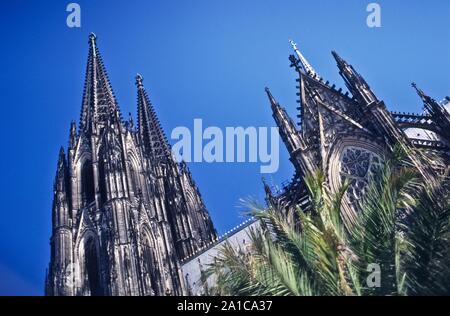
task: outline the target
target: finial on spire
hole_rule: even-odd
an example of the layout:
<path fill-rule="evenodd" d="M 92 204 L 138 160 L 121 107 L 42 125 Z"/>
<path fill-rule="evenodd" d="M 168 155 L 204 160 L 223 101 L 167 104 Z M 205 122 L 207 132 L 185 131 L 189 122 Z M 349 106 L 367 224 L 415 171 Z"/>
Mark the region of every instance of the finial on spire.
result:
<path fill-rule="evenodd" d="M 418 87 L 416 83 L 414 82 L 412 82 L 411 85 L 416 91 L 420 96 L 424 95 L 424 92 L 419 88 Z"/>
<path fill-rule="evenodd" d="M 424 111 L 428 112 L 428 114 L 434 117 L 434 121 L 438 124 L 442 124 L 441 128 L 446 135 L 446 137 L 450 137 L 450 133 L 447 131 L 450 131 L 450 114 L 446 108 L 443 104 L 438 102 L 434 99 L 428 95 L 422 90 L 413 82 L 411 85 L 416 91 L 420 98 L 422 99 L 424 107 Z M 450 100 L 447 96 L 445 100 Z"/>
<path fill-rule="evenodd" d="M 331 52 L 333 56 L 338 63 L 344 63 L 345 61 L 338 55 L 336 51 L 332 50 L 334 51 Z"/>
<path fill-rule="evenodd" d="M 352 68 L 337 52 L 333 50 L 331 53 L 332 53 L 332 55 L 336 61 L 338 67 L 341 72 L 351 73 L 353 72 L 357 73 Z"/>
<path fill-rule="evenodd" d="M 95 45 L 97 37 L 95 34 L 96 33 L 91 32 L 89 35 L 89 43 L 93 45 Z"/>
<path fill-rule="evenodd" d="M 269 88 L 267 87 L 265 87 L 265 91 L 272 105 L 276 105 L 277 103 L 275 99 L 271 93 Z"/>
<path fill-rule="evenodd" d="M 423 90 L 419 88 L 415 82 L 412 82 L 411 85 L 416 91 L 419 96 L 423 101 L 424 103 L 428 103 L 429 102 L 433 100 L 428 96 L 427 96 Z"/>
<path fill-rule="evenodd" d="M 293 48 L 299 59 L 303 69 L 306 73 L 311 75 L 312 76 L 316 76 L 317 74 L 313 67 L 310 64 L 303 55 L 298 48 L 297 44 L 291 39 L 289 39 L 289 42 Z"/>
<path fill-rule="evenodd" d="M 136 86 L 138 87 L 142 87 L 143 85 L 143 81 L 144 79 L 142 75 L 138 73 L 137 73 L 135 78 L 136 80 Z"/>
<path fill-rule="evenodd" d="M 92 50 L 94 56 L 96 56 L 96 43 L 97 35 L 96 37 L 95 33 L 91 32 L 89 35 L 89 44 Z"/>
<path fill-rule="evenodd" d="M 422 89 L 419 88 L 415 82 L 412 82 L 411 85 L 416 91 L 419 96 L 422 100 L 424 104 L 425 109 L 432 113 L 434 109 L 433 110 L 433 105 L 435 102 L 436 101 L 427 95 L 425 93 Z"/>
<path fill-rule="evenodd" d="M 373 102 L 378 102 L 378 99 L 365 80 L 354 68 L 354 67 L 338 55 L 336 51 L 331 52 L 336 61 L 339 72 L 345 83 L 347 87 L 352 94 L 355 99 L 363 105 L 367 105 Z"/>

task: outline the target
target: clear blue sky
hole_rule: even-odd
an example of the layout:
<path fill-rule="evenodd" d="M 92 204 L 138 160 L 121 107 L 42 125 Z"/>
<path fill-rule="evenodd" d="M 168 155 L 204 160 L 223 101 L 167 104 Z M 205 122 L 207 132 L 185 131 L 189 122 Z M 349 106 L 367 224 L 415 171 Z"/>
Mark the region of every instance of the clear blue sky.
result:
<path fill-rule="evenodd" d="M 174 127 L 182 125 L 192 127 L 194 118 L 202 118 L 204 125 L 227 126 L 275 126 L 263 88 L 267 85 L 292 116 L 296 115 L 295 72 L 289 67 L 288 56 L 292 53 L 287 38 L 295 39 L 308 59 L 322 76 L 339 87 L 343 85 L 330 53 L 334 48 L 361 72 L 380 98 L 393 110 L 419 112 L 422 106 L 409 85 L 414 80 L 427 92 L 438 99 L 450 94 L 450 1 L 404 1 L 400 0 L 378 1 L 382 8 L 382 28 L 371 29 L 366 26 L 366 6 L 370 1 L 358 0 L 336 1 L 213 0 L 195 1 L 80 1 L 82 24 L 80 30 L 66 27 L 66 5 L 71 1 L 13 1 L 0 3 L 0 65 L 1 117 L 0 132 L 2 151 L 0 158 L 0 294 L 42 294 L 45 270 L 49 259 L 52 188 L 59 147 L 67 144 L 70 120 L 79 118 L 88 47 L 87 40 L 89 32 L 94 31 L 124 117 L 130 112 L 136 115 L 136 91 L 133 80 L 137 71 L 141 73 L 164 128 L 168 134 Z M 241 222 L 239 199 L 251 196 L 263 200 L 258 164 L 223 164 L 191 163 L 190 166 L 219 232 L 224 232 Z M 281 164 L 279 172 L 268 177 L 269 182 L 276 185 L 290 178 L 293 172 L 285 150 L 281 145 Z"/>

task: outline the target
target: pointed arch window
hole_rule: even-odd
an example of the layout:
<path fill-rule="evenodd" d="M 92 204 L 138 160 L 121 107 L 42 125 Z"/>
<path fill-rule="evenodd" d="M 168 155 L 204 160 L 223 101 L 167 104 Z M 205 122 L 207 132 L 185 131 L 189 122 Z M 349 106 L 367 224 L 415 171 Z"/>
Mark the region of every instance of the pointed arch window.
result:
<path fill-rule="evenodd" d="M 102 285 L 101 285 L 99 264 L 98 259 L 97 250 L 94 239 L 91 237 L 85 242 L 85 256 L 84 261 L 85 267 L 86 285 L 89 289 L 89 293 L 93 296 L 99 296 L 103 295 Z"/>
<path fill-rule="evenodd" d="M 99 165 L 98 163 L 99 169 L 99 187 L 100 199 L 102 204 L 106 203 L 108 199 L 107 197 L 106 180 L 105 165 L 105 161 L 104 157 L 101 156 L 99 160 Z"/>
<path fill-rule="evenodd" d="M 81 193 L 82 199 L 85 205 L 89 204 L 94 201 L 95 201 L 95 194 L 94 175 L 92 163 L 90 161 L 86 161 L 83 165 L 81 171 Z"/>
<path fill-rule="evenodd" d="M 144 234 L 142 246 L 143 265 L 144 273 L 144 278 L 146 289 L 153 295 L 157 294 L 154 285 L 157 277 L 156 272 L 157 262 L 155 257 L 154 248 L 154 243 L 152 243 L 148 234 Z"/>
<path fill-rule="evenodd" d="M 141 193 L 140 186 L 139 178 L 138 174 L 132 164 L 133 163 L 129 163 L 128 165 L 130 174 L 130 179 L 131 191 L 132 191 L 134 196 L 136 197 Z"/>

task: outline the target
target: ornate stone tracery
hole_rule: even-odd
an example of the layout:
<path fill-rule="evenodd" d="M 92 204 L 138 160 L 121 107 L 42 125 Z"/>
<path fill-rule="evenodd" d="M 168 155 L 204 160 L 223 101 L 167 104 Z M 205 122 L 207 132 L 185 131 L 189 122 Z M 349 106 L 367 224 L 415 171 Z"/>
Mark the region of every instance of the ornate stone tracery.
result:
<path fill-rule="evenodd" d="M 352 206 L 357 206 L 358 201 L 364 196 L 369 179 L 375 174 L 377 167 L 379 167 L 381 163 L 381 159 L 378 155 L 367 149 L 359 147 L 349 146 L 343 149 L 340 162 L 341 166 L 340 168 L 341 182 L 342 184 L 347 178 L 350 182 L 350 183 L 346 193 L 346 196 Z"/>

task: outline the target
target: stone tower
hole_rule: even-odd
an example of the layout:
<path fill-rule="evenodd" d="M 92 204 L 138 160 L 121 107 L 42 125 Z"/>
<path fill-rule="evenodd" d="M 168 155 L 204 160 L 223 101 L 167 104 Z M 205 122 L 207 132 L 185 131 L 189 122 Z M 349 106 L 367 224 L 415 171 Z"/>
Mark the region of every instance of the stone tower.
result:
<path fill-rule="evenodd" d="M 185 163 L 179 164 L 173 158 L 171 150 L 143 84 L 142 75 L 136 75 L 138 106 L 138 124 L 135 128 L 132 118 L 124 123 L 96 42 L 96 36 L 92 33 L 89 37 L 89 52 L 79 128 L 72 121 L 67 154 L 61 147 L 56 173 L 52 214 L 51 256 L 46 282 L 46 295 L 185 295 L 184 282 L 180 272 L 180 260 L 190 255 L 200 248 L 216 239 L 216 232 L 198 189 Z"/>

